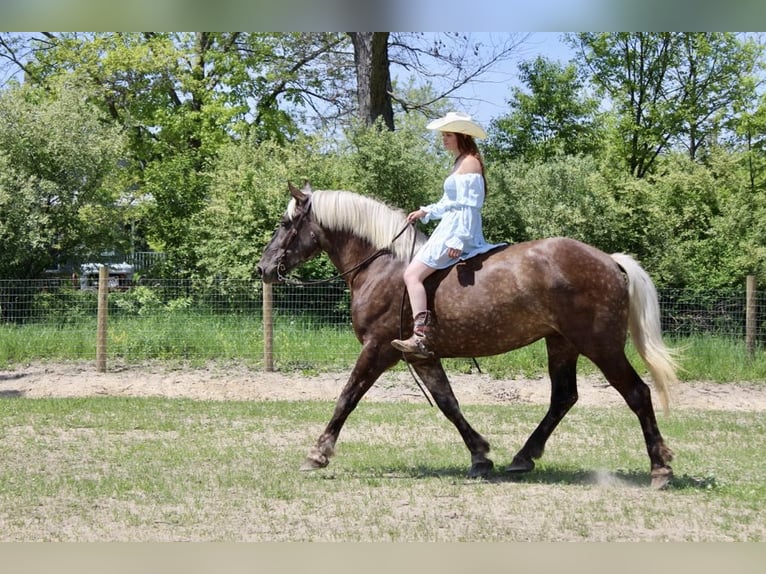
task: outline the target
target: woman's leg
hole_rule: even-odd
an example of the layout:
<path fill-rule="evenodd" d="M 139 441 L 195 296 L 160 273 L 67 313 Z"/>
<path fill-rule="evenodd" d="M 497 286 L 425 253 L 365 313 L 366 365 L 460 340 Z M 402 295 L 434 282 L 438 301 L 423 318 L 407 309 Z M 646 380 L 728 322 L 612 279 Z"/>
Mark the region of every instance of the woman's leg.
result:
<path fill-rule="evenodd" d="M 423 283 L 425 278 L 436 270 L 417 260 L 413 260 L 408 266 L 404 273 L 404 281 L 407 288 L 414 320 L 414 329 L 412 335 L 406 340 L 394 339 L 391 346 L 405 353 L 411 353 L 417 356 L 426 358 L 434 355 L 428 348 L 428 334 L 431 322 L 431 316 L 427 308 L 427 295 Z"/>
<path fill-rule="evenodd" d="M 434 272 L 435 269 L 416 259 L 413 259 L 405 270 L 403 277 L 407 289 L 412 311 L 413 318 L 427 310 L 427 295 L 423 283 L 424 279 Z"/>

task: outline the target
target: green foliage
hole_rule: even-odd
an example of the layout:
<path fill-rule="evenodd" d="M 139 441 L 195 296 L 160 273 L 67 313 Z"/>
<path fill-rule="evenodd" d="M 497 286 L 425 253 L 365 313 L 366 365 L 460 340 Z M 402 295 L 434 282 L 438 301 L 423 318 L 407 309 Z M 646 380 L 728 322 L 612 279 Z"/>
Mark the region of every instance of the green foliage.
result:
<path fill-rule="evenodd" d="M 599 118 L 597 113 L 599 102 L 595 97 L 585 95 L 584 82 L 578 76 L 576 65 L 570 63 L 566 67 L 539 56 L 536 60 L 521 62 L 520 67 L 520 79 L 530 93 L 514 87 L 509 103 L 510 114 L 493 120 L 488 131 L 488 141 L 483 147 L 488 162 L 516 159 L 532 162 L 552 160 L 559 155 L 597 154 L 601 144 Z"/>
<path fill-rule="evenodd" d="M 41 191 L 49 185 L 21 172 L 12 166 L 7 154 L 0 148 L 0 243 L 3 247 L 3 255 L 0 259 L 0 278 L 16 278 L 33 276 L 51 262 L 49 248 L 54 240 L 54 231 L 49 224 L 48 219 L 38 200 Z"/>
<path fill-rule="evenodd" d="M 122 159 L 126 173 L 123 202 L 131 206 L 130 223 L 133 246 L 151 246 L 166 253 L 164 273 L 190 275 L 196 271 L 199 255 L 196 250 L 195 220 L 209 200 L 208 175 L 221 148 L 235 138 L 251 137 L 260 141 L 285 141 L 297 135 L 298 109 L 316 97 L 343 107 L 350 94 L 338 87 L 348 70 L 341 63 L 350 56 L 337 48 L 349 39 L 342 33 L 295 34 L 225 33 L 204 32 L 186 33 L 56 33 L 27 41 L 31 56 L 25 67 L 27 83 L 48 88 L 62 78 L 85 87 L 88 96 L 130 139 L 129 153 Z M 11 34 L 2 44 L 6 47 L 19 44 Z M 282 109 L 289 106 L 297 109 L 294 117 Z"/>
<path fill-rule="evenodd" d="M 288 181 L 298 184 L 309 181 L 314 189 L 331 189 L 344 188 L 349 183 L 348 170 L 343 157 L 320 150 L 324 142 L 319 138 L 303 137 L 289 144 L 279 145 L 273 142 L 258 142 L 251 139 L 225 147 L 210 179 L 210 201 L 195 219 L 193 234 L 196 252 L 199 258 L 198 278 L 208 282 L 221 279 L 251 279 L 262 250 L 268 242 L 289 201 Z M 324 260 L 308 265 L 298 271 L 306 277 L 329 270 L 329 261 Z"/>
<path fill-rule="evenodd" d="M 110 298 L 110 305 L 113 305 L 123 316 L 136 315 L 155 315 L 171 313 L 189 308 L 193 300 L 189 297 L 180 297 L 164 302 L 162 299 L 158 290 L 144 286 L 138 285 L 125 292 L 111 294 Z"/>
<path fill-rule="evenodd" d="M 333 149 L 320 137 L 303 137 L 286 144 L 248 140 L 227 146 L 223 151 L 210 180 L 210 201 L 195 222 L 196 251 L 199 255 L 199 277 L 209 281 L 215 278 L 251 279 L 262 250 L 269 240 L 288 203 L 287 181 L 302 184 L 304 180 L 309 181 L 314 189 L 343 189 L 365 194 L 405 210 L 432 202 L 437 197 L 445 171 L 429 152 L 430 142 L 424 135 L 422 126 L 404 128 L 393 132 L 374 126 L 358 128 L 352 131 L 348 145 Z M 301 267 L 295 272 L 304 279 L 327 277 L 335 273 L 325 256 Z"/>
<path fill-rule="evenodd" d="M 0 278 L 36 277 L 46 267 L 60 259 L 74 259 L 117 246 L 123 240 L 122 214 L 115 203 L 120 190 L 114 177 L 126 141 L 121 131 L 107 123 L 95 107 L 88 102 L 88 93 L 72 83 L 50 85 L 48 91 L 23 86 L 0 91 L 0 236 L 4 255 L 0 263 Z"/>
<path fill-rule="evenodd" d="M 544 164 L 529 164 L 522 162 L 510 162 L 492 167 L 490 184 L 493 190 L 486 202 L 485 214 L 487 236 L 493 239 L 502 237 L 515 242 L 554 236 L 567 236 L 587 242 L 606 250 L 614 249 L 618 240 L 613 234 L 619 215 L 615 199 L 598 170 L 598 165 L 595 159 L 563 156 Z"/>
<path fill-rule="evenodd" d="M 593 84 L 600 95 L 605 96 L 615 117 L 609 143 L 616 151 L 615 156 L 629 173 L 640 178 L 657 171 L 656 161 L 665 151 L 685 149 L 691 159 L 696 159 L 714 147 L 722 126 L 722 118 L 733 115 L 734 109 L 744 101 L 753 99 L 757 63 L 763 52 L 757 43 L 739 38 L 731 33 L 618 32 L 614 33 L 580 33 L 567 36 L 570 44 L 577 49 L 579 64 L 589 71 Z"/>
<path fill-rule="evenodd" d="M 447 170 L 445 161 L 438 161 L 431 151 L 430 136 L 423 126 L 407 124 L 397 131 L 385 130 L 379 120 L 378 124 L 368 127 L 359 127 L 353 130 L 350 137 L 352 147 L 349 159 L 353 175 L 353 187 L 359 192 L 376 198 L 394 207 L 398 207 L 408 212 L 436 201 L 441 194 L 442 183 Z"/>
<path fill-rule="evenodd" d="M 39 292 L 34 296 L 30 320 L 37 323 L 51 324 L 59 327 L 73 325 L 83 322 L 90 324 L 97 312 L 97 295 L 96 291 L 74 289 L 70 287 L 62 287 L 62 288 Z"/>
<path fill-rule="evenodd" d="M 105 251 L 155 250 L 167 252 L 155 274 L 192 277 L 200 283 L 225 285 L 226 278 L 248 279 L 288 200 L 286 182 L 309 180 L 316 189 L 347 189 L 369 195 L 407 211 L 438 198 L 450 160 L 426 129 L 421 110 L 444 111 L 450 107 L 428 84 L 393 86 L 402 100 L 428 103 L 396 118 L 397 130 L 324 123 L 312 138 L 301 134 L 301 129 L 317 129 L 304 110 L 338 111 L 346 119 L 351 105 L 349 37 L 342 33 L 51 33 L 23 36 L 0 33 L 0 53 L 11 62 L 26 49 L 24 86 L 11 82 L 0 94 L 0 277 L 34 277 L 58 260 L 90 258 Z M 581 57 L 564 66 L 539 57 L 519 65 L 524 88 L 512 91 L 507 114 L 492 122 L 489 139 L 480 145 L 487 161 L 488 195 L 484 212 L 485 234 L 490 241 L 517 241 L 553 235 L 576 237 L 610 251 L 625 251 L 637 256 L 661 285 L 707 289 L 739 285 L 749 272 L 766 282 L 766 139 L 766 96 L 753 92 L 764 48 L 743 35 L 727 33 L 587 33 L 568 36 Z M 334 274 L 322 256 L 297 272 L 307 279 Z M 400 44 L 396 53 L 415 55 Z"/>
<path fill-rule="evenodd" d="M 705 290 L 743 286 L 747 274 L 755 274 L 761 282 L 766 280 L 766 193 L 748 186 L 746 156 L 720 151 L 710 154 L 707 165 L 692 161 L 686 154 L 667 154 L 659 160 L 659 173 L 650 177 L 637 179 L 592 158 L 562 157 L 538 165 L 515 161 L 491 165 L 488 182 L 493 192 L 487 198 L 484 215 L 486 235 L 491 240 L 521 241 L 559 235 L 572 237 L 594 245 L 608 252 L 627 252 L 638 258 L 659 286 Z"/>
<path fill-rule="evenodd" d="M 754 192 L 743 185 L 746 179 L 735 155 L 727 154 L 712 155 L 709 167 L 692 162 L 688 157 L 676 155 L 663 158 L 662 175 L 652 178 L 652 203 L 662 215 L 655 233 L 665 239 L 660 258 L 655 258 L 653 268 L 659 282 L 667 286 L 715 289 L 743 285 L 746 275 L 753 273 L 764 279 L 766 263 L 762 240 L 766 235 L 766 202 L 763 191 Z"/>

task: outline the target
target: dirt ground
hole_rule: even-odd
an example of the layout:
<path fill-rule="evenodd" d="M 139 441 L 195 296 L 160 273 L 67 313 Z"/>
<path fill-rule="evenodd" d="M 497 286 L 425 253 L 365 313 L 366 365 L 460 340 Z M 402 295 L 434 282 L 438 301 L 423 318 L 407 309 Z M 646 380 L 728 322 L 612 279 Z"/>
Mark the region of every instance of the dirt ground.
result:
<path fill-rule="evenodd" d="M 110 364 L 106 373 L 97 373 L 94 362 L 41 362 L 7 367 L 0 371 L 0 397 L 13 397 L 152 396 L 187 398 L 205 400 L 335 400 L 346 381 L 347 373 L 305 375 L 295 372 L 263 372 L 243 365 L 214 363 L 201 367 L 182 366 L 162 362 L 126 365 Z M 527 404 L 547 404 L 550 389 L 548 378 L 497 380 L 486 374 L 451 374 L 450 379 L 459 401 L 464 404 L 508 403 Z M 766 411 L 766 383 L 734 383 L 682 382 L 674 390 L 671 408 L 694 409 Z M 384 374 L 368 393 L 364 400 L 417 402 L 426 400 L 410 374 L 406 371 Z M 593 376 L 579 378 L 579 404 L 585 406 L 610 406 L 624 404 L 617 392 L 602 378 Z"/>

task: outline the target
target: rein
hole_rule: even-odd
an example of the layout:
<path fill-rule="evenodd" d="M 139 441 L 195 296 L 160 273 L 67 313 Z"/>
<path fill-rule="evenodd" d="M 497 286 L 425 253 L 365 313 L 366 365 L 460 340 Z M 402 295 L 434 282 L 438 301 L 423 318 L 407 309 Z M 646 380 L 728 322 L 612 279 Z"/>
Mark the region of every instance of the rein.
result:
<path fill-rule="evenodd" d="M 324 279 L 305 281 L 294 280 L 282 275 L 281 270 L 285 267 L 281 262 L 283 256 L 279 257 L 277 263 L 277 276 L 280 281 L 294 285 L 313 285 L 329 283 L 336 280 L 344 277 L 360 269 L 378 257 L 391 252 L 389 248 L 385 247 L 378 250 L 352 267 L 334 276 Z M 407 227 L 412 224 L 407 223 L 401 229 L 391 240 L 389 244 L 392 244 L 406 231 Z M 297 225 L 291 230 L 294 231 L 285 243 L 288 244 L 294 237 L 297 233 Z M 308 211 L 307 209 L 300 216 L 299 223 Z M 414 253 L 415 238 L 413 235 L 412 250 Z M 285 250 L 283 247 L 283 254 Z"/>
<path fill-rule="evenodd" d="M 389 248 L 381 248 L 354 266 L 349 269 L 329 278 L 305 281 L 291 279 L 282 275 L 281 270 L 283 266 L 281 263 L 281 256 L 278 261 L 277 268 L 277 276 L 280 281 L 288 284 L 297 285 L 315 285 L 329 283 L 344 277 L 361 268 L 380 256 L 390 252 Z M 401 235 L 401 231 L 392 241 L 392 242 Z"/>

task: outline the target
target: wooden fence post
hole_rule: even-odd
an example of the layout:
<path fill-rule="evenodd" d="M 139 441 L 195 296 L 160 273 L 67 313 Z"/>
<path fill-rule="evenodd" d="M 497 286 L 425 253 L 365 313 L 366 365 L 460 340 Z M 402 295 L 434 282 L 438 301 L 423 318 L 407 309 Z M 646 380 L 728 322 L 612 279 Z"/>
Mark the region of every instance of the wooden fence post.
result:
<path fill-rule="evenodd" d="M 263 326 L 264 348 L 264 367 L 266 371 L 274 371 L 273 352 L 273 292 L 271 283 L 262 283 L 263 301 Z"/>
<path fill-rule="evenodd" d="M 747 354 L 749 358 L 753 359 L 755 351 L 756 329 L 757 318 L 756 307 L 756 283 L 754 275 L 748 275 L 746 279 L 746 329 L 745 338 Z"/>
<path fill-rule="evenodd" d="M 109 270 L 107 265 L 102 265 L 99 270 L 98 295 L 97 320 L 96 366 L 97 372 L 106 372 L 107 334 L 108 289 L 108 276 Z"/>

